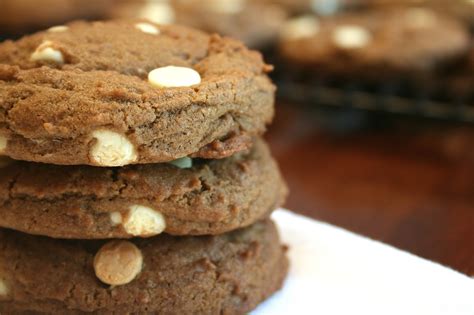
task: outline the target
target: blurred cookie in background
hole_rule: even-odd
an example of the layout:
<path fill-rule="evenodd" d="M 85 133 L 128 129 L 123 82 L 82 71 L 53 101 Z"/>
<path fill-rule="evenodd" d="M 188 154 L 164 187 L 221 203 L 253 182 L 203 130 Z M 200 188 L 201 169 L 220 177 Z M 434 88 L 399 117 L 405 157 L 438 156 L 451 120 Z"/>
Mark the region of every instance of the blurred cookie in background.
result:
<path fill-rule="evenodd" d="M 359 0 L 263 0 L 263 1 L 280 5 L 284 7 L 289 13 L 298 14 L 309 13 L 311 12 L 320 15 L 332 15 L 337 13 L 345 9 L 353 7 L 355 5 L 357 5 Z"/>
<path fill-rule="evenodd" d="M 63 23 L 76 19 L 96 19 L 104 17 L 114 0 L 43 0 L 39 1 L 33 0 L 2 0 L 0 3 L 0 35 L 5 36 L 11 36 L 20 35 L 25 32 L 29 32 Z"/>
<path fill-rule="evenodd" d="M 465 22 L 474 30 L 474 0 L 431 0 L 430 3 L 432 7 L 446 13 L 451 15 Z"/>
<path fill-rule="evenodd" d="M 200 29 L 207 32 L 219 34 L 239 39 L 254 48 L 263 48 L 276 40 L 281 26 L 287 18 L 285 10 L 280 6 L 257 0 L 173 0 L 167 1 L 161 0 L 122 0 L 116 5 L 111 14 L 113 18 L 132 17 L 146 18 L 154 22 L 163 24 L 176 23 Z"/>
<path fill-rule="evenodd" d="M 115 5 L 110 8 L 109 14 L 109 18 L 136 18 L 147 19 L 155 23 L 162 24 L 170 24 L 175 23 L 175 11 L 168 0 L 115 0 Z"/>
<path fill-rule="evenodd" d="M 470 36 L 463 24 L 448 16 L 429 9 L 413 8 L 397 8 L 388 10 L 360 11 L 329 17 L 319 17 L 308 15 L 291 20 L 283 27 L 280 38 L 279 51 L 282 58 L 294 65 L 311 66 L 321 74 L 333 74 L 349 78 L 382 79 L 394 78 L 415 74 L 430 73 L 454 62 L 466 54 L 470 46 Z"/>
<path fill-rule="evenodd" d="M 384 9 L 392 7 L 396 7 L 419 6 L 439 11 L 445 14 L 448 14 L 463 21 L 473 27 L 474 27 L 474 0 L 352 0 L 353 4 L 359 8 L 372 9 Z"/>
<path fill-rule="evenodd" d="M 214 32 L 240 39 L 250 46 L 256 48 L 263 48 L 276 39 L 281 25 L 286 20 L 287 16 L 282 7 L 261 1 L 249 0 L 229 0 L 225 1 L 221 0 L 174 0 L 173 2 L 176 12 L 176 22 L 198 28 L 208 32 Z"/>

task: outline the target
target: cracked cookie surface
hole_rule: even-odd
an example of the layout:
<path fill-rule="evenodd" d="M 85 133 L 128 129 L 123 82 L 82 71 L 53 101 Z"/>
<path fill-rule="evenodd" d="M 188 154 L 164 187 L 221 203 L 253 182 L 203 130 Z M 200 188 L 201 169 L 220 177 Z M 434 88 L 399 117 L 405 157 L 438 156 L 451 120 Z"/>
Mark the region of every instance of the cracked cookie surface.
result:
<path fill-rule="evenodd" d="M 177 237 L 162 235 L 149 239 L 135 239 L 131 241 L 143 257 L 141 272 L 130 282 L 124 285 L 109 287 L 100 282 L 94 272 L 94 257 L 106 241 L 84 241 L 58 240 L 42 237 L 37 237 L 7 230 L 0 230 L 0 283 L 4 290 L 0 290 L 0 312 L 7 314 L 82 314 L 86 313 L 109 314 L 245 314 L 281 287 L 288 268 L 285 249 L 280 243 L 277 231 L 273 223 L 267 220 L 255 224 L 248 228 L 217 236 Z"/>
<path fill-rule="evenodd" d="M 0 226 L 25 232 L 59 238 L 89 239 L 149 237 L 163 232 L 176 235 L 219 234 L 249 225 L 265 217 L 282 204 L 287 194 L 287 190 L 276 164 L 263 140 L 257 140 L 250 152 L 242 152 L 226 159 L 214 160 L 192 160 L 192 166 L 183 162 L 175 164 L 184 168 L 166 163 L 145 165 L 134 165 L 121 168 L 102 168 L 86 166 L 58 166 L 35 163 L 10 161 L 0 164 Z"/>
<path fill-rule="evenodd" d="M 164 162 L 187 156 L 210 158 L 224 158 L 251 146 L 251 137 L 263 133 L 267 124 L 271 122 L 274 112 L 274 87 L 266 74 L 272 68 L 264 63 L 260 54 L 249 50 L 240 42 L 175 25 L 159 25 L 144 21 L 75 22 L 64 27 L 58 27 L 13 41 L 0 43 L 0 139 L 7 144 L 0 152 L 15 159 L 64 165 L 121 166 L 125 165 Z M 189 86 L 157 87 L 147 75 L 154 70 L 170 66 L 189 69 L 199 74 L 199 83 Z M 174 82 L 190 82 L 181 72 L 173 76 Z"/>

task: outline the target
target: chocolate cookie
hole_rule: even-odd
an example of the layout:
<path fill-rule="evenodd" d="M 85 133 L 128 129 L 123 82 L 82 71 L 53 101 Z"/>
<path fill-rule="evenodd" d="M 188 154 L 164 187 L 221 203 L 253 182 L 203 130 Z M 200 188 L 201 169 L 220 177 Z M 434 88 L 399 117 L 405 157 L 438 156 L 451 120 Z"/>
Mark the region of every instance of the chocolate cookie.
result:
<path fill-rule="evenodd" d="M 265 2 L 277 4 L 283 6 L 288 12 L 298 14 L 303 14 L 311 12 L 321 15 L 331 15 L 336 13 L 347 8 L 357 5 L 357 1 L 361 0 L 260 0 Z"/>
<path fill-rule="evenodd" d="M 273 118 L 275 88 L 266 74 L 272 68 L 264 63 L 260 54 L 249 50 L 239 42 L 179 26 L 165 26 L 143 21 L 112 21 L 90 23 L 78 22 L 65 26 L 59 26 L 16 41 L 7 41 L 0 44 L 0 153 L 16 159 L 66 165 L 121 166 L 131 164 L 165 162 L 188 156 L 208 158 L 223 158 L 248 148 L 252 142 L 252 136 L 263 133 L 266 126 Z"/>
<path fill-rule="evenodd" d="M 225 35 L 240 39 L 250 46 L 261 48 L 268 45 L 276 40 L 281 24 L 286 20 L 287 16 L 282 7 L 266 3 L 263 1 L 229 0 L 225 1 L 219 0 L 172 0 L 177 23 L 194 27 L 207 31 Z"/>
<path fill-rule="evenodd" d="M 6 230 L 0 230 L 0 314 L 82 314 L 86 313 L 105 314 L 245 314 L 280 288 L 287 272 L 288 264 L 284 247 L 280 245 L 277 231 L 272 221 L 264 221 L 245 229 L 218 236 L 194 237 L 174 237 L 163 235 L 149 239 L 138 239 L 131 241 L 68 241 L 37 237 Z"/>
<path fill-rule="evenodd" d="M 148 237 L 164 232 L 176 235 L 218 234 L 249 225 L 267 216 L 284 201 L 287 191 L 276 164 L 263 141 L 259 140 L 249 153 L 239 153 L 229 158 L 218 160 L 200 160 L 182 159 L 170 164 L 135 165 L 122 168 L 98 168 L 86 166 L 59 166 L 13 161 L 9 164 L 0 164 L 0 226 L 25 232 L 59 238 L 90 239 Z"/>
<path fill-rule="evenodd" d="M 92 1 L 74 0 L 42 0 L 39 2 L 36 0 L 2 0 L 0 8 L 0 30 L 4 36 L 5 33 L 16 34 L 27 31 L 45 27 L 52 26 L 59 23 L 63 23 L 75 19 L 91 19 L 104 17 L 114 0 L 96 0 Z"/>
<path fill-rule="evenodd" d="M 385 78 L 402 75 L 417 73 L 427 73 L 455 61 L 466 53 L 470 44 L 469 34 L 463 25 L 450 17 L 429 9 L 411 8 L 349 13 L 332 17 L 318 18 L 311 16 L 307 16 L 291 21 L 283 28 L 280 45 L 280 51 L 282 56 L 296 65 L 313 66 L 321 73 L 328 73 L 360 78 L 366 77 L 380 79 L 382 73 Z"/>
<path fill-rule="evenodd" d="M 171 24 L 176 21 L 175 12 L 169 0 L 116 0 L 115 5 L 110 8 L 109 13 L 109 17 L 113 19 L 136 18 L 145 19 L 160 24 Z"/>
<path fill-rule="evenodd" d="M 112 10 L 112 16 L 118 18 L 145 18 L 157 23 L 175 23 L 192 27 L 209 32 L 229 36 L 241 40 L 248 45 L 255 48 L 262 48 L 275 41 L 280 27 L 287 17 L 286 11 L 280 6 L 261 1 L 245 0 L 199 0 L 145 1 L 124 0 Z"/>

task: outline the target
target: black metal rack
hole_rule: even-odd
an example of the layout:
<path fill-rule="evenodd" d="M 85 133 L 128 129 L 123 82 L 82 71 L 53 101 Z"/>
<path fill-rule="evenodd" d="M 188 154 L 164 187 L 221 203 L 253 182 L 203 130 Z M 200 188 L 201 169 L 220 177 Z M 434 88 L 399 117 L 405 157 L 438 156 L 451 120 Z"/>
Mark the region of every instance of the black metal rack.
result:
<path fill-rule="evenodd" d="M 320 82 L 306 82 L 304 83 L 286 80 L 284 82 L 277 80 L 279 89 L 278 96 L 281 100 L 292 102 L 304 103 L 309 106 L 324 106 L 362 110 L 363 111 L 382 112 L 390 114 L 406 115 L 424 118 L 454 121 L 468 123 L 474 123 L 474 106 L 470 105 L 466 99 L 460 99 L 458 100 L 433 96 L 420 94 L 419 95 L 403 92 L 397 93 L 397 92 L 382 86 L 376 90 L 350 84 L 346 85 L 339 85 L 327 84 Z"/>
<path fill-rule="evenodd" d="M 376 112 L 397 115 L 406 115 L 418 118 L 445 120 L 455 122 L 474 123 L 474 74 L 466 73 L 461 64 L 454 68 L 448 73 L 428 75 L 424 80 L 417 81 L 390 80 L 381 80 L 384 82 L 356 82 L 350 78 L 337 78 L 330 75 L 320 76 L 315 75 L 316 70 L 295 69 L 290 67 L 279 59 L 274 52 L 266 55 L 268 60 L 275 65 L 275 70 L 272 76 L 278 87 L 277 95 L 280 100 L 310 106 L 350 109 L 369 112 Z"/>

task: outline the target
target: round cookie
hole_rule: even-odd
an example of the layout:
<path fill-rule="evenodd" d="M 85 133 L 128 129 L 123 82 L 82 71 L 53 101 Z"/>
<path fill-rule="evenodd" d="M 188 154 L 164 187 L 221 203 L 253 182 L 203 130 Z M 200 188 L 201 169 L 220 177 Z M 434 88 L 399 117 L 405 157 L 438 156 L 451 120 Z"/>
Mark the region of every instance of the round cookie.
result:
<path fill-rule="evenodd" d="M 88 313 L 107 314 L 244 314 L 251 310 L 281 287 L 288 268 L 284 247 L 280 244 L 277 231 L 272 221 L 263 221 L 245 229 L 217 236 L 195 237 L 173 237 L 164 235 L 149 239 L 137 239 L 130 242 L 116 241 L 112 244 L 102 241 L 68 241 L 37 237 L 6 230 L 0 230 L 0 313 L 5 314 L 83 314 Z M 140 271 L 129 283 L 110 287 L 96 278 L 96 272 L 134 274 Z M 122 265 L 128 258 L 130 265 Z M 141 253 L 142 265 L 138 260 Z M 118 280 L 123 276 L 115 274 Z"/>
<path fill-rule="evenodd" d="M 17 41 L 7 41 L 0 44 L 0 154 L 21 160 L 67 165 L 121 166 L 131 164 L 167 162 L 187 156 L 207 158 L 223 158 L 248 148 L 252 142 L 252 136 L 263 133 L 273 117 L 275 88 L 266 74 L 272 69 L 265 64 L 258 52 L 250 51 L 238 41 L 204 33 L 186 27 L 157 25 L 146 21 L 110 21 L 92 23 L 78 22 L 25 37 Z"/>
<path fill-rule="evenodd" d="M 315 13 L 319 15 L 332 15 L 349 8 L 351 8 L 359 6 L 359 0 L 259 0 L 264 2 L 272 3 L 283 6 L 288 12 L 296 14 L 306 14 L 311 12 Z"/>
<path fill-rule="evenodd" d="M 419 6 L 436 10 L 445 14 L 451 15 L 456 19 L 464 21 L 468 26 L 473 27 L 474 25 L 474 0 L 448 0 L 450 1 L 442 0 L 351 0 L 361 8 L 378 9 L 382 9 L 390 7 L 396 7 Z"/>
<path fill-rule="evenodd" d="M 460 58 L 468 50 L 470 43 L 469 34 L 463 25 L 454 19 L 429 9 L 411 8 L 386 10 L 357 12 L 330 17 L 319 18 L 311 16 L 304 16 L 291 21 L 282 29 L 280 44 L 280 54 L 294 65 L 313 66 L 321 73 L 326 73 L 361 78 L 374 78 L 379 80 L 381 73 L 386 77 L 418 73 L 424 73 L 435 70 Z"/>
<path fill-rule="evenodd" d="M 96 0 L 92 1 L 74 0 L 2 0 L 0 14 L 0 28 L 3 36 L 5 33 L 14 34 L 18 34 L 23 32 L 51 26 L 76 19 L 93 19 L 105 16 L 106 13 L 114 0 Z"/>
<path fill-rule="evenodd" d="M 157 23 L 175 23 L 192 27 L 209 32 L 229 36 L 240 40 L 254 48 L 262 48 L 275 41 L 280 27 L 287 17 L 285 10 L 280 6 L 263 1 L 245 0 L 182 0 L 160 1 L 152 0 L 146 1 L 122 0 L 112 11 L 111 16 L 117 18 L 145 18 Z"/>
<path fill-rule="evenodd" d="M 281 24 L 286 20 L 287 15 L 281 6 L 266 3 L 263 1 L 239 0 L 172 0 L 177 23 L 194 27 L 210 32 L 213 32 L 240 39 L 248 45 L 252 47 L 262 48 L 273 42 L 277 37 Z"/>
<path fill-rule="evenodd" d="M 216 160 L 194 160 L 184 159 L 168 164 L 138 165 L 114 169 L 83 166 L 57 166 L 33 163 L 15 162 L 0 167 L 0 226 L 25 232 L 58 238 L 91 239 L 147 237 L 164 232 L 175 235 L 190 235 L 219 234 L 249 225 L 267 216 L 285 201 L 287 190 L 276 164 L 264 142 L 259 139 L 249 153 L 240 153 L 226 159 Z"/>
<path fill-rule="evenodd" d="M 177 21 L 176 20 L 175 11 L 169 0 L 116 0 L 115 5 L 110 8 L 109 13 L 109 17 L 113 19 L 136 18 L 145 19 L 160 24 L 171 24 Z"/>

